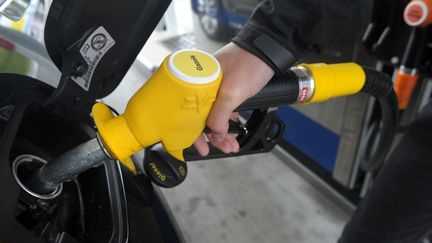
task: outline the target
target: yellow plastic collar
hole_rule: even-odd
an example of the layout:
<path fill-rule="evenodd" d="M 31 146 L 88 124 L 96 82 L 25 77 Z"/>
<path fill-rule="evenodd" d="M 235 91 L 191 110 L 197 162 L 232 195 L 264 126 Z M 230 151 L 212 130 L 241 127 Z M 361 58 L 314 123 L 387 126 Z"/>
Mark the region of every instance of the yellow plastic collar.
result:
<path fill-rule="evenodd" d="M 300 66 L 306 67 L 311 73 L 315 82 L 315 88 L 314 93 L 311 99 L 308 103 L 312 103 L 324 101 L 334 97 L 350 95 L 357 93 L 362 89 L 365 83 L 365 74 L 362 67 L 355 63 L 328 64 L 319 63 L 317 64 L 301 64 Z"/>

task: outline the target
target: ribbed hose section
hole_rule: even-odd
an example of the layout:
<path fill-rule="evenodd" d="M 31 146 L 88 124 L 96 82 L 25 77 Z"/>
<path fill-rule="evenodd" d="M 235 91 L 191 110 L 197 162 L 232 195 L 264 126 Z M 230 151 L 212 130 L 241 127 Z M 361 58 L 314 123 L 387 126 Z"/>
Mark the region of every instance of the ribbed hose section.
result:
<path fill-rule="evenodd" d="M 375 129 L 376 131 L 374 136 L 369 137 L 367 143 L 366 141 L 367 146 L 361 165 L 362 169 L 368 172 L 377 172 L 382 167 L 391 148 L 396 133 L 398 117 L 398 106 L 396 96 L 394 92 L 392 79 L 388 75 L 372 69 L 367 68 L 363 68 L 366 75 L 366 79 L 365 84 L 361 91 L 377 98 L 381 112 L 381 119 L 375 121 L 368 129 Z"/>
<path fill-rule="evenodd" d="M 236 111 L 257 109 L 260 108 L 277 107 L 281 105 L 295 104 L 299 95 L 299 79 L 297 75 L 291 70 L 290 70 L 282 74 L 279 74 L 273 77 L 268 83 L 258 94 L 247 100 L 241 105 L 236 109 Z"/>
<path fill-rule="evenodd" d="M 369 94 L 377 98 L 381 98 L 389 95 L 393 90 L 393 86 L 392 79 L 388 75 L 378 71 L 365 67 L 363 67 L 364 73 L 365 71 L 366 79 L 365 84 L 361 91 L 361 92 Z"/>

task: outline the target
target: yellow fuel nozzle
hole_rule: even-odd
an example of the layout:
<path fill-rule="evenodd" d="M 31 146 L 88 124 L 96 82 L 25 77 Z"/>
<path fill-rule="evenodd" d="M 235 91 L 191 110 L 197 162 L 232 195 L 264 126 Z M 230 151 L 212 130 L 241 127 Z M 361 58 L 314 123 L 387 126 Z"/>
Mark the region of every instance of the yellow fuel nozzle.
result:
<path fill-rule="evenodd" d="M 210 54 L 196 50 L 184 50 L 173 53 L 165 59 L 160 67 L 153 75 L 130 100 L 124 114 L 114 117 L 110 109 L 105 105 L 101 103 L 94 105 L 92 112 L 102 143 L 112 157 L 119 160 L 134 173 L 135 167 L 129 156 L 147 147 L 161 142 L 165 150 L 175 158 L 184 162 L 183 150 L 190 147 L 204 129 L 207 117 L 216 98 L 222 77 L 222 70 L 217 60 Z M 300 77 L 293 82 L 299 82 L 299 95 L 301 103 L 311 103 L 323 101 L 334 97 L 352 94 L 359 92 L 365 84 L 365 73 L 359 65 L 352 63 L 344 63 L 342 64 L 303 64 L 299 65 L 305 69 L 301 73 L 307 73 L 306 77 Z"/>
<path fill-rule="evenodd" d="M 183 150 L 190 147 L 205 127 L 205 122 L 217 95 L 222 77 L 222 71 L 218 62 L 212 55 L 198 50 L 183 50 L 174 53 L 166 58 L 160 67 L 154 74 L 129 101 L 124 114 L 114 117 L 109 108 L 102 103 L 97 103 L 93 108 L 92 113 L 102 142 L 112 157 L 119 160 L 131 171 L 135 171 L 135 167 L 131 161 L 130 156 L 148 146 L 161 142 L 167 152 L 179 160 L 184 161 Z"/>

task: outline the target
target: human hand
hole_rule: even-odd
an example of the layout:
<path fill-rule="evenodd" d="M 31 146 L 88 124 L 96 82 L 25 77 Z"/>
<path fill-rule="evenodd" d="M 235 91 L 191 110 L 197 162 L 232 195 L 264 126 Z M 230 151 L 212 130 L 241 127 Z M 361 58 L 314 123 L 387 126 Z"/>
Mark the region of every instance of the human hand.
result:
<path fill-rule="evenodd" d="M 259 92 L 274 75 L 274 70 L 258 57 L 233 43 L 230 43 L 225 46 L 215 53 L 215 57 L 220 63 L 223 73 L 223 78 L 216 100 L 208 117 L 206 122 L 207 126 L 212 132 L 207 137 L 214 146 L 225 153 L 235 153 L 239 151 L 239 145 L 236 139 L 237 134 L 228 134 L 228 123 L 230 119 L 237 121 L 238 117 L 237 113 L 232 112 L 246 100 Z M 195 141 L 194 145 L 201 156 L 206 156 L 210 152 L 204 133 Z"/>

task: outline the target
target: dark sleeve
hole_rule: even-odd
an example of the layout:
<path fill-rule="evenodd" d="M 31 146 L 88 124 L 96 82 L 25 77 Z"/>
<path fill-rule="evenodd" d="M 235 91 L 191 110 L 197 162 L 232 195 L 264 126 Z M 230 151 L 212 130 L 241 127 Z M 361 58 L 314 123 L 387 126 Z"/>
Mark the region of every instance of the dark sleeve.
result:
<path fill-rule="evenodd" d="M 337 40 L 345 28 L 350 19 L 350 5 L 353 0 L 263 0 L 255 10 L 250 20 L 240 32 L 232 41 L 250 51 L 265 61 L 277 71 L 286 70 L 299 58 L 315 54 L 319 54 Z"/>

